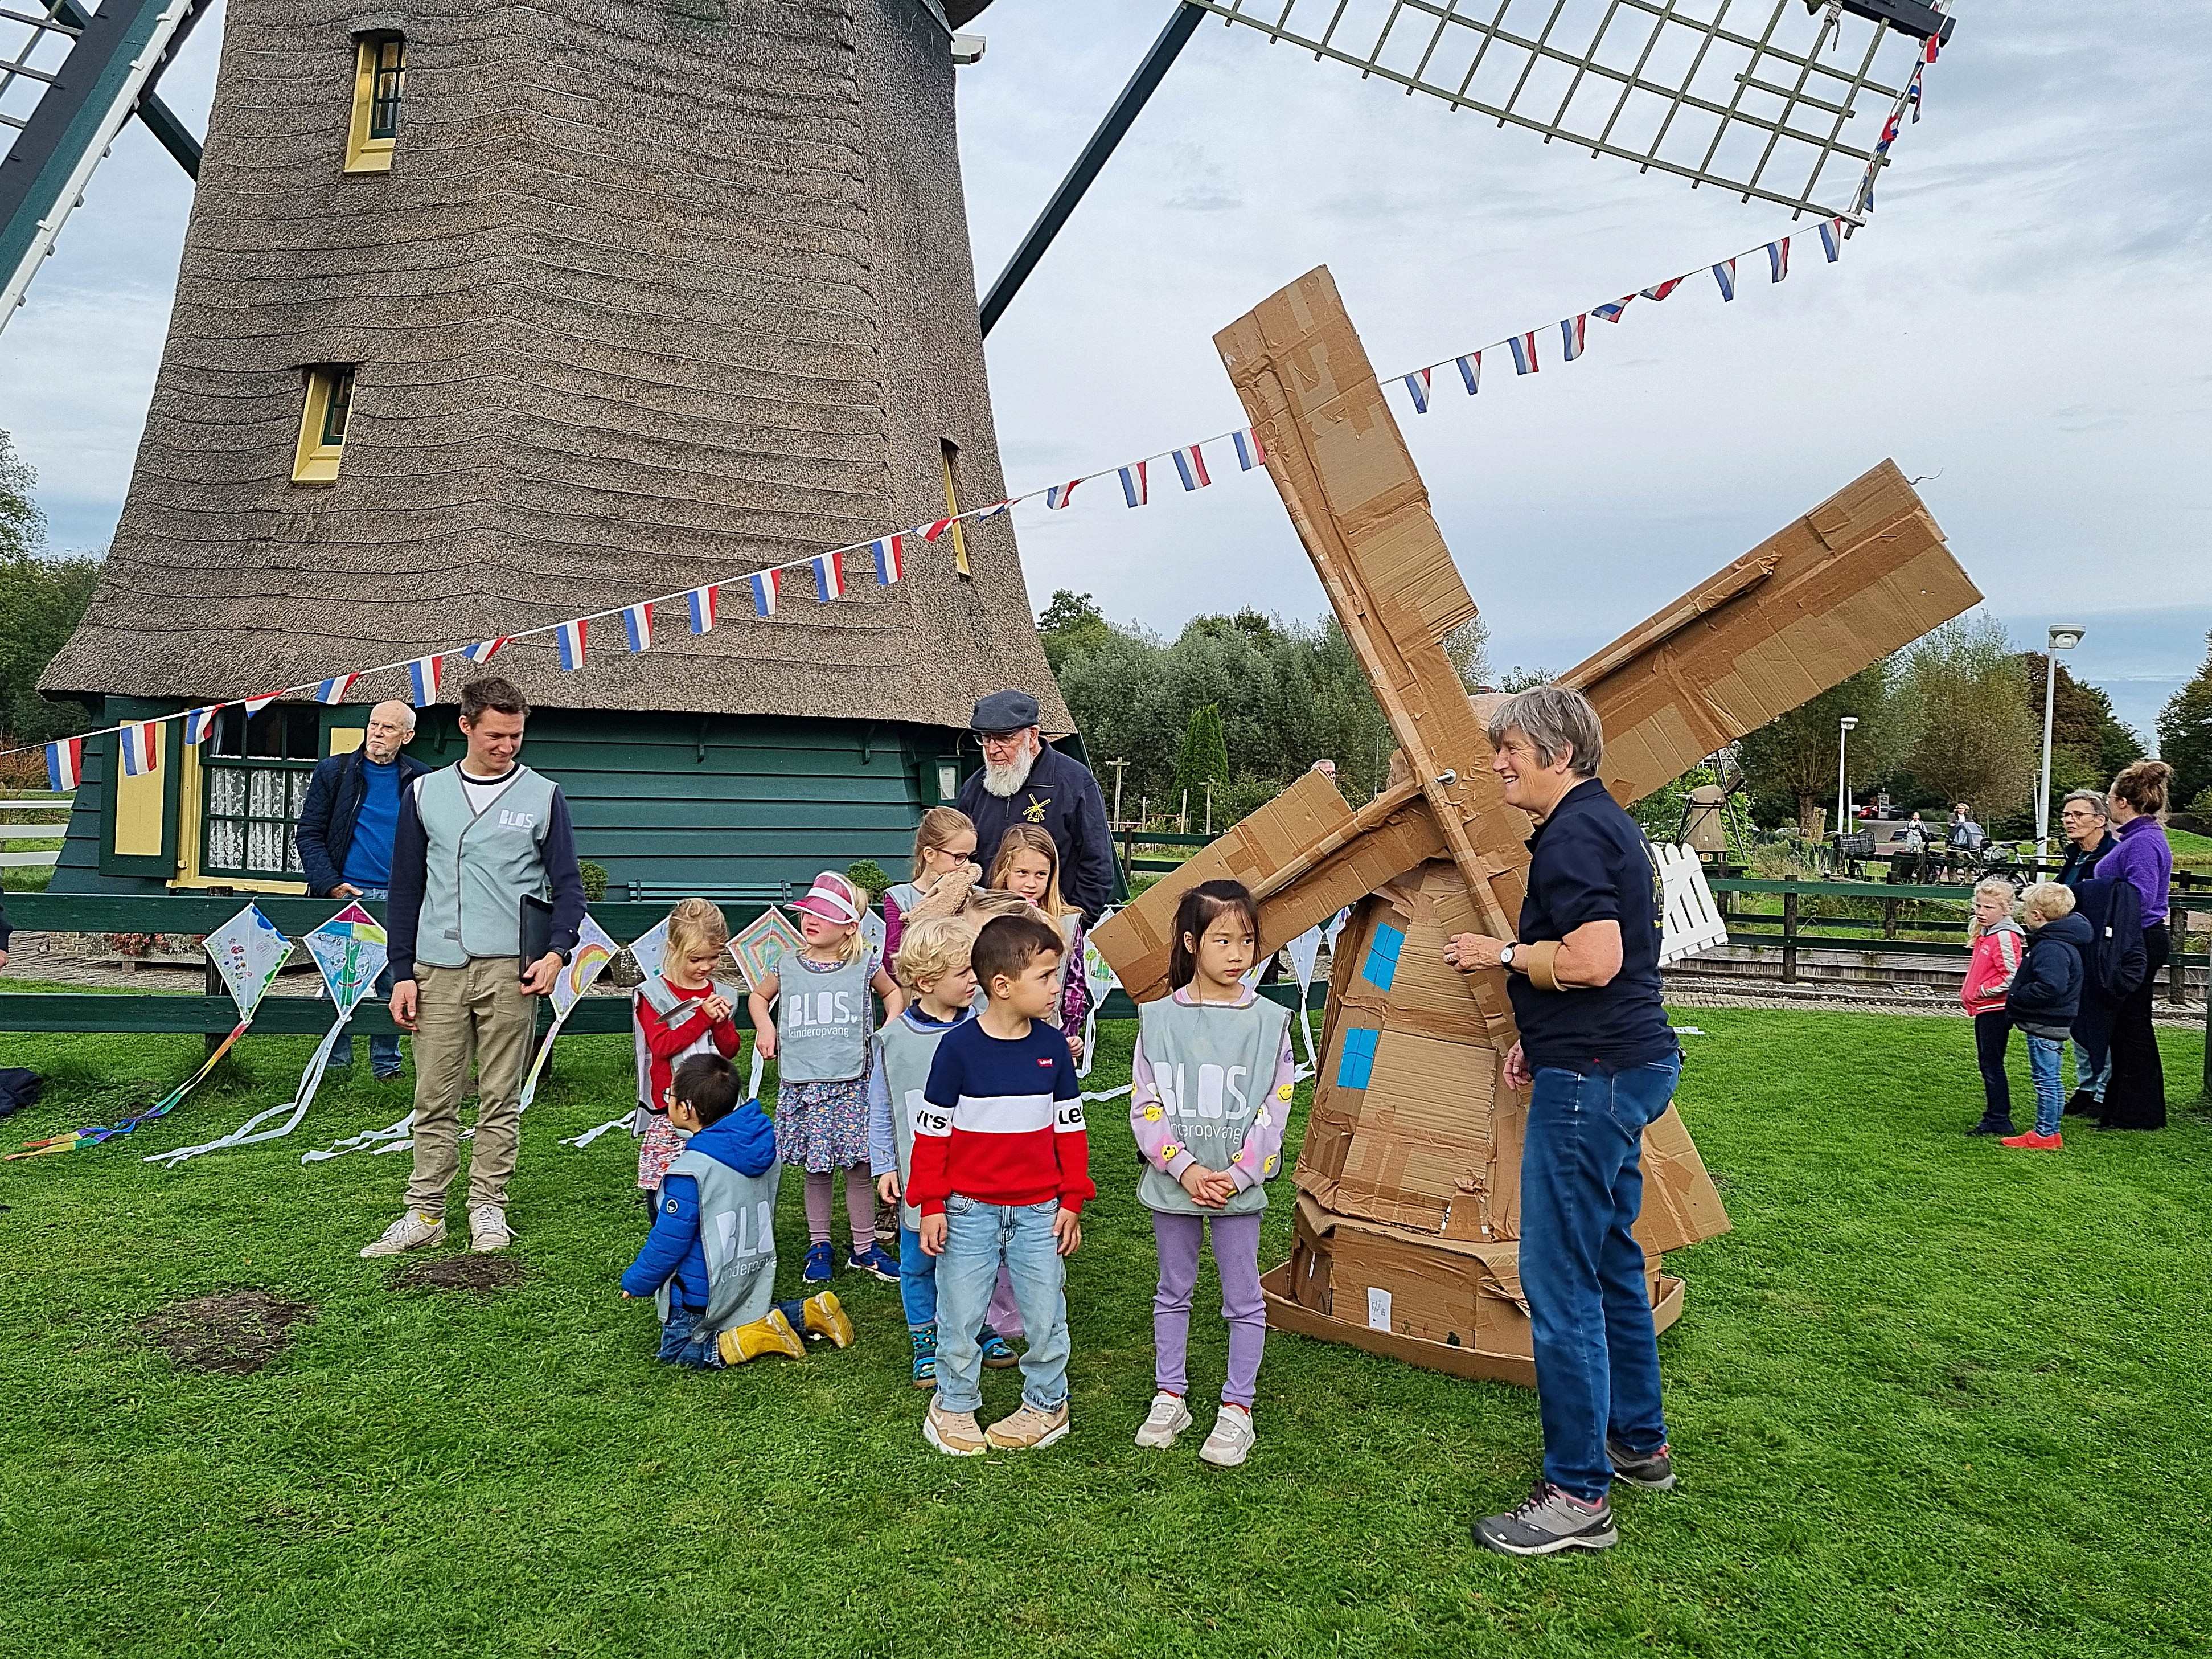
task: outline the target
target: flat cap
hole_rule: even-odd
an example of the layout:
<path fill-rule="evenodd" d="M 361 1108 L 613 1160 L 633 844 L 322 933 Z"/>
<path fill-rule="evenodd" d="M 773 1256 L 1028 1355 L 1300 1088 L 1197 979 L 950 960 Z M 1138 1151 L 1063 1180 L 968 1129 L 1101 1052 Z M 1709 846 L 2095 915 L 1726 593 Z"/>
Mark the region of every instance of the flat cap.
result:
<path fill-rule="evenodd" d="M 1035 697 L 1025 692 L 1011 689 L 995 692 L 981 699 L 975 706 L 971 720 L 971 730 L 985 733 L 1003 733 L 1019 730 L 1039 724 L 1039 706 Z"/>

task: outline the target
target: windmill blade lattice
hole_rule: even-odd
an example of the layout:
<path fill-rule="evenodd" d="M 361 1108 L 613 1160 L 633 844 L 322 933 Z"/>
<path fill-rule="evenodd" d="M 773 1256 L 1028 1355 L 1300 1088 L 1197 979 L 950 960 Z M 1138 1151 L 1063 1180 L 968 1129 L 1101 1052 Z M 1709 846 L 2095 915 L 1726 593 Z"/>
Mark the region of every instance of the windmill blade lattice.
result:
<path fill-rule="evenodd" d="M 1453 106 L 1604 155 L 1819 216 L 1861 220 L 1862 186 L 1878 157 L 1881 128 L 1897 109 L 1929 32 L 1948 27 L 1939 10 L 1913 0 L 1187 0 L 1237 25 Z"/>

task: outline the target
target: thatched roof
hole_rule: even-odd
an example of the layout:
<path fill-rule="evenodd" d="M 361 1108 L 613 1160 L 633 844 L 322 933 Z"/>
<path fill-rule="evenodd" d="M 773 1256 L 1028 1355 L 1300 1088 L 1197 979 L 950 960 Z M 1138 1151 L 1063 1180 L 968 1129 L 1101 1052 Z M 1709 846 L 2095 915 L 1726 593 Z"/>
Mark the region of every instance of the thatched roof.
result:
<path fill-rule="evenodd" d="M 230 0 L 209 142 L 163 361 L 109 567 L 83 624 L 41 680 L 46 690 L 197 699 L 244 695 L 728 577 L 942 514 L 940 441 L 957 444 L 964 506 L 1003 493 L 977 325 L 945 24 L 924 0 L 729 0 L 727 22 L 698 21 L 699 0 L 551 0 L 488 9 L 477 0 L 410 0 L 404 114 L 390 173 L 343 173 L 354 29 L 379 21 L 341 0 Z M 1069 726 L 1035 634 L 1011 524 L 969 528 L 974 580 L 953 574 L 947 543 L 911 556 L 904 584 L 878 590 L 863 556 L 848 556 L 848 598 L 821 606 L 806 577 L 787 578 L 782 614 L 753 621 L 741 586 L 723 591 L 723 623 L 700 641 L 664 612 L 651 654 L 630 658 L 605 623 L 583 672 L 558 673 L 549 645 L 511 647 L 500 665 L 546 706 L 884 718 L 961 725 L 977 695 L 1011 683 L 1038 694 L 1050 725 Z M 342 472 L 328 487 L 290 483 L 305 364 L 360 364 Z"/>

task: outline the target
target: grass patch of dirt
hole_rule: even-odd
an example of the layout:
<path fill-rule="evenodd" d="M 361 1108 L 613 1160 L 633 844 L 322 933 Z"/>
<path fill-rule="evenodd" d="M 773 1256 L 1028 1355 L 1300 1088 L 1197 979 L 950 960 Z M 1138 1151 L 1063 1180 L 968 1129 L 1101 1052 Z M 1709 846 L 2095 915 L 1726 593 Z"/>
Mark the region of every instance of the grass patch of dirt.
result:
<path fill-rule="evenodd" d="M 165 1352 L 178 1369 L 240 1376 L 253 1375 L 290 1346 L 292 1328 L 313 1322 L 314 1309 L 257 1290 L 242 1290 L 195 1297 L 159 1310 L 137 1322 L 140 1333 Z"/>
<path fill-rule="evenodd" d="M 516 1257 L 502 1254 L 465 1254 L 426 1258 L 410 1262 L 392 1273 L 390 1283 L 395 1290 L 464 1291 L 485 1293 L 517 1283 L 525 1274 L 524 1264 Z"/>

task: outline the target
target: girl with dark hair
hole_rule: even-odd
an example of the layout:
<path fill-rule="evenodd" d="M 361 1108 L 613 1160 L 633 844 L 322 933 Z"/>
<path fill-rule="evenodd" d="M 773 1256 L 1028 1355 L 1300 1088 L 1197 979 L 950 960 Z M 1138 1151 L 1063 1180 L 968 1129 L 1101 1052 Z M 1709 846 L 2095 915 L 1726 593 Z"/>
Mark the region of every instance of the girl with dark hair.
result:
<path fill-rule="evenodd" d="M 1188 1325 L 1201 1239 L 1209 1230 L 1223 1288 L 1223 1314 L 1229 1325 L 1229 1357 L 1221 1410 L 1199 1455 L 1218 1468 L 1240 1465 L 1255 1443 L 1252 1409 L 1267 1328 L 1257 1253 L 1267 1180 L 1276 1174 L 1297 1077 L 1285 1007 L 1259 997 L 1243 980 L 1256 960 L 1257 904 L 1242 883 L 1218 879 L 1186 892 L 1175 917 L 1170 970 L 1171 994 L 1143 1006 L 1133 1065 L 1131 1122 L 1143 1164 L 1138 1196 L 1152 1212 L 1159 1267 L 1155 1300 L 1156 1393 L 1135 1444 L 1167 1449 L 1194 1421 L 1185 1401 Z"/>
<path fill-rule="evenodd" d="M 2097 866 L 2098 878 L 2128 883 L 2140 901 L 2145 963 L 2144 979 L 2117 1006 L 2111 1037 L 2110 1067 L 2100 1122 L 2108 1128 L 2150 1129 L 2163 1127 L 2167 1121 L 2163 1073 L 2152 1017 L 2156 976 L 2170 954 L 2167 915 L 2173 855 L 2159 818 L 2166 808 L 2173 769 L 2163 761 L 2145 758 L 2122 769 L 2110 791 L 2111 817 L 2117 842 Z"/>

